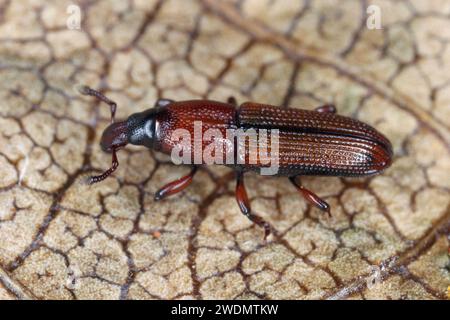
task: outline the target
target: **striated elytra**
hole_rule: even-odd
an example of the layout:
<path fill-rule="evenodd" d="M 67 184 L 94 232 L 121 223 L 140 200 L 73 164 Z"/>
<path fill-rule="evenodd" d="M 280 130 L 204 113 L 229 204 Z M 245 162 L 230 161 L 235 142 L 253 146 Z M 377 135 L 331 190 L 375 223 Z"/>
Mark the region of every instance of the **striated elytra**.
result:
<path fill-rule="evenodd" d="M 99 92 L 83 85 L 79 91 L 85 95 L 91 95 L 111 106 L 111 123 L 104 131 L 101 140 L 101 147 L 103 151 L 112 153 L 112 166 L 101 175 L 89 177 L 90 184 L 105 180 L 118 166 L 116 151 L 128 144 L 141 145 L 171 155 L 176 148 L 180 149 L 180 140 L 175 138 L 180 131 L 194 135 L 183 148 L 183 154 L 190 150 L 194 151 L 187 157 L 192 168 L 189 174 L 162 187 L 155 195 L 155 200 L 160 200 L 183 190 L 190 185 L 199 165 L 211 164 L 201 156 L 197 159 L 196 146 L 200 147 L 200 153 L 215 143 L 219 145 L 212 154 L 220 159 L 232 160 L 222 163 L 235 169 L 237 175 L 236 198 L 241 211 L 253 222 L 264 228 L 266 238 L 270 232 L 270 224 L 252 213 L 243 180 L 243 174 L 248 171 L 258 172 L 276 163 L 276 169 L 273 174 L 279 176 L 287 176 L 304 198 L 313 205 L 330 214 L 330 205 L 300 183 L 298 177 L 304 175 L 347 176 L 364 176 L 380 173 L 392 163 L 392 145 L 385 136 L 369 125 L 354 119 L 336 114 L 334 105 L 325 105 L 312 110 L 282 108 L 269 105 L 248 102 L 237 106 L 235 99 L 230 97 L 228 103 L 206 100 L 175 101 L 167 99 L 160 99 L 156 102 L 155 107 L 139 113 L 132 114 L 125 122 L 113 122 L 117 105 Z M 238 135 L 228 136 L 228 131 L 232 129 L 242 133 L 254 132 L 255 141 L 266 141 L 266 150 L 271 160 L 277 160 L 269 164 L 259 149 L 252 155 L 249 140 L 239 140 Z M 196 126 L 201 123 L 200 133 L 215 132 L 207 139 L 196 139 Z M 244 151 L 240 153 L 239 146 L 245 146 Z M 267 133 L 266 140 L 261 138 Z"/>

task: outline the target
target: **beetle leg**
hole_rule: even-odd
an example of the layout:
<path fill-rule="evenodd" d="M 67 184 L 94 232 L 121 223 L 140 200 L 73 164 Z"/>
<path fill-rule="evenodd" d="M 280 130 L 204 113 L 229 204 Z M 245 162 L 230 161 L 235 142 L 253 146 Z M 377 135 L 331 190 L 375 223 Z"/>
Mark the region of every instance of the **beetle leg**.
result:
<path fill-rule="evenodd" d="M 315 109 L 315 111 L 320 112 L 326 113 L 330 113 L 335 114 L 336 112 L 336 107 L 332 104 L 325 104 L 327 105 L 320 106 Z"/>
<path fill-rule="evenodd" d="M 167 197 L 173 195 L 182 191 L 190 185 L 197 170 L 197 166 L 193 166 L 189 174 L 178 179 L 167 184 L 156 192 L 154 198 L 157 201 Z"/>
<path fill-rule="evenodd" d="M 233 106 L 237 107 L 237 101 L 235 97 L 234 96 L 230 96 L 227 100 L 228 103 L 233 105 Z"/>
<path fill-rule="evenodd" d="M 271 231 L 269 223 L 268 223 L 260 217 L 253 214 L 251 211 L 250 203 L 247 194 L 244 184 L 243 179 L 243 172 L 239 171 L 237 173 L 236 195 L 236 199 L 240 209 L 243 214 L 250 220 L 259 226 L 263 228 L 265 233 L 264 236 L 264 240 L 267 238 Z"/>
<path fill-rule="evenodd" d="M 314 193 L 311 191 L 305 188 L 298 182 L 297 181 L 295 176 L 293 177 L 289 177 L 289 178 L 292 183 L 305 199 L 310 203 L 319 209 L 323 211 L 327 212 L 328 216 L 331 216 L 329 204 L 325 201 L 323 200 Z"/>
<path fill-rule="evenodd" d="M 170 104 L 174 102 L 174 100 L 162 98 L 161 98 L 156 101 L 154 106 L 157 107 L 163 107 Z"/>

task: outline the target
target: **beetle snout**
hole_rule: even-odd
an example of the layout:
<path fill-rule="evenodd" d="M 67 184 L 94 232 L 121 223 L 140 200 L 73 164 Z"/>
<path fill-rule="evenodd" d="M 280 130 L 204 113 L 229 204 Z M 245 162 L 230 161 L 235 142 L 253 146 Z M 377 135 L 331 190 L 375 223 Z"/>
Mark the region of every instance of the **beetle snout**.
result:
<path fill-rule="evenodd" d="M 101 148 L 104 152 L 108 152 L 108 153 L 113 151 L 113 149 L 117 149 L 124 146 L 128 143 L 127 132 L 127 127 L 126 122 L 116 122 L 118 123 L 113 123 L 106 128 L 103 133 L 100 143 Z"/>

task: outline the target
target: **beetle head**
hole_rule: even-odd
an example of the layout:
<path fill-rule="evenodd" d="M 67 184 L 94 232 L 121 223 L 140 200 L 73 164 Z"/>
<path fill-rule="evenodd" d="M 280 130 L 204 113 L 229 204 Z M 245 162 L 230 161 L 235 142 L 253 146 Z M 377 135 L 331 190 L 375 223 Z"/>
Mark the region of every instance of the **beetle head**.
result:
<path fill-rule="evenodd" d="M 104 152 L 112 153 L 112 163 L 111 167 L 98 176 L 91 176 L 85 181 L 89 184 L 97 183 L 105 179 L 113 173 L 117 168 L 119 164 L 117 157 L 116 151 L 124 146 L 128 143 L 127 126 L 127 122 L 119 122 L 115 123 L 115 115 L 117 104 L 98 91 L 86 86 L 78 86 L 78 89 L 81 94 L 95 97 L 99 100 L 109 105 L 111 112 L 111 123 L 104 131 L 101 139 L 100 146 Z"/>
<path fill-rule="evenodd" d="M 104 152 L 110 153 L 123 147 L 128 143 L 127 127 L 127 123 L 125 122 L 121 122 L 111 123 L 104 131 L 101 140 L 100 144 L 101 148 Z"/>

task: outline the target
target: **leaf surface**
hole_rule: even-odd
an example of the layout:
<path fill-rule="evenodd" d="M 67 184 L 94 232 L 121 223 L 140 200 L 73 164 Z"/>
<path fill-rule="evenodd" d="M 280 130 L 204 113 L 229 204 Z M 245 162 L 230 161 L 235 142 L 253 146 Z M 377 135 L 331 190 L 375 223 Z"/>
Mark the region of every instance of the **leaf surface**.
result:
<path fill-rule="evenodd" d="M 3 1 L 0 8 L 0 298 L 78 299 L 89 298 L 133 299 L 237 299 L 261 298 L 266 299 L 446 299 L 449 284 L 450 174 L 450 7 L 446 1 L 374 1 L 381 8 L 382 30 L 367 28 L 366 1 L 190 1 L 81 1 L 81 30 L 70 30 L 66 26 L 70 1 Z M 246 184 L 254 211 L 273 225 L 275 231 L 266 244 L 262 239 L 262 231 L 241 214 L 234 198 L 234 172 L 219 166 L 201 168 L 188 191 L 156 204 L 152 194 L 164 184 L 187 173 L 189 169 L 172 165 L 168 157 L 133 146 L 119 152 L 120 166 L 112 178 L 91 187 L 81 184 L 86 175 L 104 171 L 112 159 L 100 150 L 99 139 L 109 120 L 108 107 L 76 93 L 77 83 L 100 89 L 119 104 L 117 118 L 152 107 L 157 98 L 185 99 L 206 98 L 224 101 L 232 94 L 239 102 L 250 101 L 308 109 L 327 103 L 335 103 L 339 113 L 366 121 L 392 140 L 395 156 L 392 167 L 377 177 L 361 179 L 306 177 L 301 182 L 332 204 L 332 220 L 305 203 L 286 179 L 247 175 Z"/>

